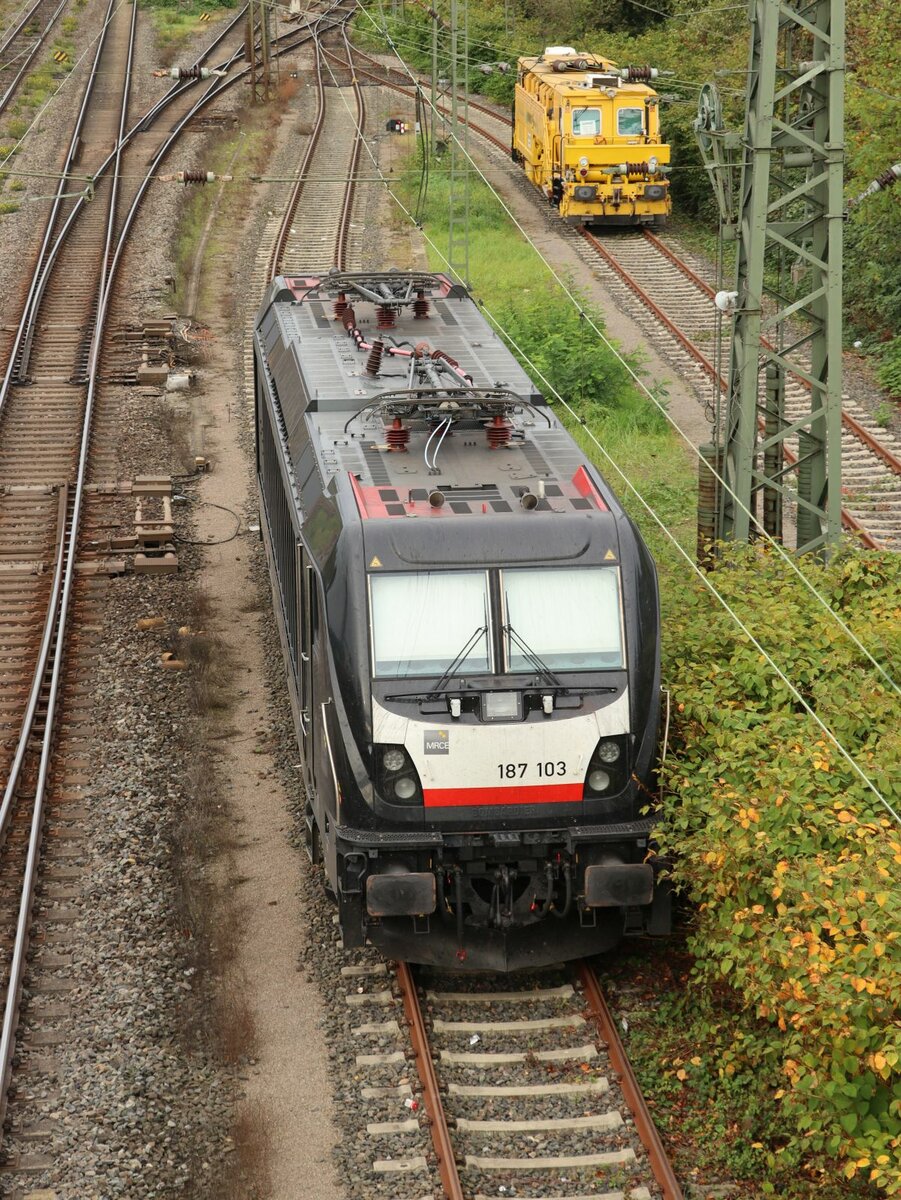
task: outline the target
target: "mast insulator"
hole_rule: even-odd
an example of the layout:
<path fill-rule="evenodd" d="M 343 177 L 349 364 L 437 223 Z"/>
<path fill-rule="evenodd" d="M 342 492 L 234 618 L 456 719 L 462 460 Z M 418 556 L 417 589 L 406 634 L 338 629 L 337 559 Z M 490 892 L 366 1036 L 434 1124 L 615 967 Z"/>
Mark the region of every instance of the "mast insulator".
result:
<path fill-rule="evenodd" d="M 424 297 L 424 292 L 420 289 L 413 304 L 413 309 L 414 319 L 427 319 L 429 316 L 429 301 Z"/>
<path fill-rule="evenodd" d="M 348 304 L 345 293 L 343 291 L 339 292 L 338 297 L 334 302 L 333 306 L 335 319 L 341 318 L 348 307 Z"/>
<path fill-rule="evenodd" d="M 374 339 L 367 360 L 365 368 L 366 373 L 372 376 L 378 375 L 383 355 L 384 343 L 381 339 Z"/>
<path fill-rule="evenodd" d="M 489 450 L 499 449 L 509 444 L 511 437 L 511 425 L 502 415 L 496 415 L 486 429 L 486 434 Z"/>
<path fill-rule="evenodd" d="M 394 417 L 391 427 L 386 430 L 386 441 L 390 451 L 395 452 L 406 451 L 410 436 L 410 430 L 404 426 L 400 417 Z"/>
<path fill-rule="evenodd" d="M 396 323 L 396 315 L 395 310 L 392 306 L 386 305 L 381 305 L 377 307 L 377 325 L 379 329 L 386 329 L 393 328 Z"/>

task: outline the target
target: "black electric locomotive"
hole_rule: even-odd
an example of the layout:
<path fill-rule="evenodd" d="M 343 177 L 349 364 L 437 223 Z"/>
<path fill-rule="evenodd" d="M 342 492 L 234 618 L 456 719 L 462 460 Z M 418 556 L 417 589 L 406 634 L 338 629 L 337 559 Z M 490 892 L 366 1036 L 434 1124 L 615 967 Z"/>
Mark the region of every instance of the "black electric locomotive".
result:
<path fill-rule="evenodd" d="M 658 592 L 654 565 L 638 531 L 464 289 L 439 273 L 385 271 L 278 278 L 269 289 L 254 330 L 258 478 L 266 543 L 301 759 L 310 847 L 337 899 L 344 945 L 370 943 L 399 958 L 467 969 L 512 969 L 608 949 L 627 931 L 668 931 L 668 895 L 652 853 L 653 824 L 643 811 L 653 787 L 660 709 Z"/>

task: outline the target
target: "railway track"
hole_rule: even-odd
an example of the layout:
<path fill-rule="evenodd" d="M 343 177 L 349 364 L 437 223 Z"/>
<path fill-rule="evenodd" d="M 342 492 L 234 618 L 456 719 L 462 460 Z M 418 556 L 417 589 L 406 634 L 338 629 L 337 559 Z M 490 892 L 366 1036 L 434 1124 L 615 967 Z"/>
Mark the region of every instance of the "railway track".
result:
<path fill-rule="evenodd" d="M 38 1152 L 54 1134 L 46 1113 L 53 1105 L 55 1061 L 46 1051 L 61 1040 L 55 1024 L 66 1018 L 68 993 L 77 985 L 64 937 L 81 897 L 92 847 L 83 840 L 85 791 L 90 783 L 88 747 L 91 707 L 89 660 L 97 612 L 94 605 L 109 573 L 123 568 L 106 558 L 105 531 L 117 525 L 120 485 L 113 485 L 121 394 L 106 377 L 104 330 L 115 303 L 115 277 L 140 205 L 166 154 L 198 113 L 247 73 L 244 67 L 198 94 L 181 82 L 128 129 L 131 64 L 139 9 L 111 1 L 94 62 L 0 387 L 0 594 L 5 602 L 0 629 L 0 757 L 8 779 L 0 811 L 0 945 L 5 1001 L 0 1039 L 0 1122 L 12 1094 L 24 1098 L 11 1115 L 12 1137 L 4 1147 L 4 1182 L 21 1191 L 20 1180 L 52 1168 L 52 1156 Z M 78 172 L 95 178 L 91 202 L 72 195 L 69 179 L 77 158 Z M 157 141 L 135 137 L 165 115 L 166 130 Z M 241 13 L 214 39 L 200 63 L 236 29 Z M 308 35 L 292 33 L 279 40 L 290 50 Z M 226 67 L 237 62 L 243 52 L 238 37 Z M 20 1030 L 25 979 L 29 1006 Z M 42 848 L 50 851 L 39 873 Z"/>
<path fill-rule="evenodd" d="M 487 1200 L 487 1196 L 557 1197 L 561 1200 L 630 1200 L 678 1200 L 683 1195 L 635 1080 L 593 968 L 586 962 L 507 980 L 442 977 L 405 964 L 369 963 L 342 967 L 353 1035 L 361 1048 L 355 1059 L 362 1118 L 374 1175 L 385 1177 L 395 1192 L 418 1197 L 437 1192 L 448 1200 Z"/>
<path fill-rule="evenodd" d="M 54 788 L 51 768 L 59 701 L 63 685 L 64 642 L 75 579 L 75 557 L 87 458 L 91 410 L 82 381 L 85 375 L 83 314 L 95 311 L 97 292 L 103 285 L 100 247 L 115 217 L 116 184 L 105 187 L 86 223 L 68 243 L 58 273 L 24 328 L 0 394 L 0 499 L 0 549 L 17 547 L 18 504 L 10 497 L 32 495 L 36 500 L 28 521 L 33 549 L 54 547 L 46 580 L 37 590 L 28 577 L 16 599 L 25 627 L 4 627 L 2 647 L 6 668 L 2 698 L 5 733 L 2 764 L 7 782 L 0 811 L 0 828 L 4 840 L 2 921 L 6 929 L 4 964 L 5 1003 L 0 1048 L 0 1117 L 5 1117 L 43 837 L 45 808 Z M 70 150 L 70 161 L 79 142 L 83 147 L 89 170 L 101 146 L 117 139 L 127 111 L 137 8 L 114 10 L 111 4 Z M 56 495 L 56 513 L 42 530 L 36 516 L 49 507 L 43 497 Z M 67 204 L 61 203 L 50 221 L 65 219 Z M 35 331 L 38 315 L 45 319 L 46 330 Z"/>
<path fill-rule="evenodd" d="M 267 258 L 265 284 L 277 275 L 353 268 L 349 266 L 356 176 L 362 150 L 366 113 L 363 90 L 350 63 L 351 57 L 345 23 L 353 13 L 345 9 L 341 27 L 331 30 L 324 19 L 313 27 L 317 111 L 313 127 Z M 329 36 L 339 38 L 345 49 L 344 59 L 327 51 L 325 40 Z M 307 200 L 301 219 L 295 220 L 302 200 Z M 359 243 L 355 249 L 359 259 Z"/>
<path fill-rule="evenodd" d="M 711 381 L 721 378 L 711 358 L 717 317 L 713 302 L 714 290 L 683 257 L 673 240 L 644 230 L 596 234 L 582 228 L 577 231 L 558 221 L 560 235 L 573 241 L 603 282 L 626 301 L 633 317 L 651 338 L 664 342 L 671 359 L 704 402 L 709 398 Z M 843 526 L 871 548 L 901 549 L 901 442 L 879 430 L 865 409 L 849 395 L 844 397 L 842 418 Z M 469 121 L 470 130 L 508 157 L 510 119 L 483 105 L 470 103 L 469 108 L 480 116 Z M 371 66 L 358 69 L 386 87 L 412 98 L 416 96 L 408 77 L 366 55 L 362 56 Z M 786 384 L 786 419 L 791 422 L 809 408 L 809 391 L 802 380 L 790 376 Z M 508 169 L 520 184 L 523 176 L 509 165 Z M 449 114 L 448 105 L 438 104 L 443 117 Z M 790 445 L 785 454 L 790 461 L 794 456 Z"/>
<path fill-rule="evenodd" d="M 587 253 L 606 277 L 613 273 L 652 318 L 655 333 L 670 340 L 684 367 L 697 379 L 698 371 L 708 380 L 726 383 L 712 358 L 716 320 L 712 286 L 684 261 L 671 241 L 645 231 L 601 237 L 582 228 Z M 901 444 L 890 435 L 881 434 L 867 413 L 851 396 L 844 396 L 842 419 L 842 464 L 843 524 L 872 547 L 901 550 Z M 801 379 L 791 375 L 786 379 L 785 416 L 790 423 L 809 410 L 810 391 Z M 793 456 L 797 443 L 788 443 Z"/>
<path fill-rule="evenodd" d="M 38 55 L 47 42 L 69 0 L 37 0 L 32 4 L 27 4 L 21 13 L 16 16 L 8 29 L 0 38 L 0 116 L 9 107 Z"/>

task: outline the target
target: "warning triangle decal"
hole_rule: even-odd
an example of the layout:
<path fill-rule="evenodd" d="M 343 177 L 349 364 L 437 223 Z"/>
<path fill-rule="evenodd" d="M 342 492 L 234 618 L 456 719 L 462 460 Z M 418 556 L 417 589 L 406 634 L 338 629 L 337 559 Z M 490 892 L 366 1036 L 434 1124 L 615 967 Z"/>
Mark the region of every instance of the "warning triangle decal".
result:
<path fill-rule="evenodd" d="M 381 567 L 383 564 L 377 556 L 373 556 L 372 560 L 370 561 L 369 566 L 371 568 Z"/>
<path fill-rule="evenodd" d="M 615 561 L 616 556 L 612 549 L 608 549 L 604 556 L 604 561 Z"/>

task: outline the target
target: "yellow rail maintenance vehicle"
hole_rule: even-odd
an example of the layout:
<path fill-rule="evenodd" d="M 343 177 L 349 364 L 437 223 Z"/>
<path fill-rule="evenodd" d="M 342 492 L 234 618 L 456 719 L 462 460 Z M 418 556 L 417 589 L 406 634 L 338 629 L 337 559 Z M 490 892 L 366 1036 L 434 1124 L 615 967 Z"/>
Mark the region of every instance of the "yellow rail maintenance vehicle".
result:
<path fill-rule="evenodd" d="M 659 97 L 649 83 L 659 75 L 655 67 L 619 67 L 609 60 L 564 46 L 553 46 L 539 56 L 519 58 L 515 91 L 512 156 L 565 220 L 587 225 L 606 226 L 663 225 L 671 210 L 668 178 L 670 147 L 660 139 Z"/>

